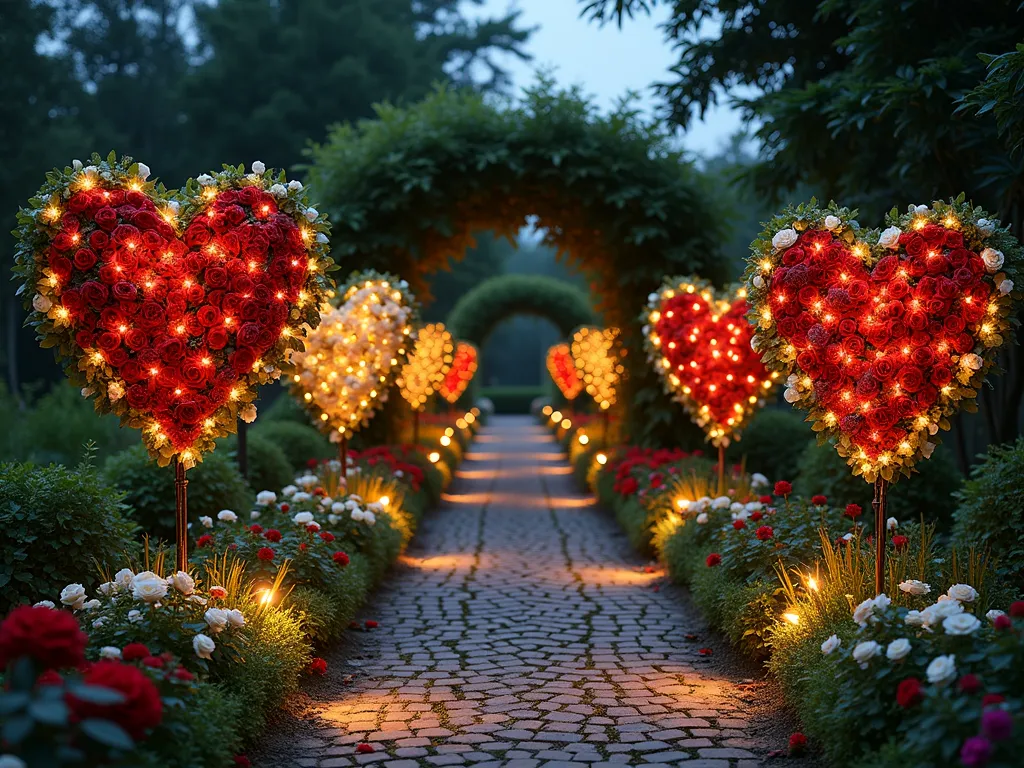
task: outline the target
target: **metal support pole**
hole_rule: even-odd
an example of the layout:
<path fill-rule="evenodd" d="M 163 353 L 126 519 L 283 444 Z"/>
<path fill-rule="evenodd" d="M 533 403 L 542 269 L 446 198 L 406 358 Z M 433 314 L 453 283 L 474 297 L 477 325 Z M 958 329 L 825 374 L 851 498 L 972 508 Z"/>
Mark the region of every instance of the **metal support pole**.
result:
<path fill-rule="evenodd" d="M 883 593 L 885 589 L 885 567 L 887 532 L 886 507 L 886 497 L 888 482 L 884 478 L 878 477 L 874 484 L 874 496 L 872 504 L 875 514 L 875 528 L 876 562 L 875 577 L 876 595 Z"/>
<path fill-rule="evenodd" d="M 185 464 L 181 461 L 180 457 L 175 457 L 175 476 L 176 510 L 175 520 L 176 536 L 176 571 L 188 571 L 188 542 L 187 481 Z"/>

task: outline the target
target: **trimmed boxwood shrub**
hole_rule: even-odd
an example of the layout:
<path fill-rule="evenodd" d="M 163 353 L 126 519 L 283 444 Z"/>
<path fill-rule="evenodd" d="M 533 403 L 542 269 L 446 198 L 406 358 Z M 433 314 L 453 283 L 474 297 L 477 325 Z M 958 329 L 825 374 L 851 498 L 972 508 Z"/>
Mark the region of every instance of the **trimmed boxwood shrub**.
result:
<path fill-rule="evenodd" d="M 727 458 L 730 462 L 739 463 L 744 460 L 747 472 L 759 472 L 773 481 L 780 479 L 791 480 L 796 474 L 802 447 L 814 437 L 809 424 L 804 421 L 802 415 L 791 409 L 769 408 L 759 412 L 743 432 L 741 439 L 732 443 L 727 450 Z"/>
<path fill-rule="evenodd" d="M 293 481 L 295 476 L 294 468 L 282 449 L 276 444 L 260 434 L 248 434 L 247 439 L 247 483 L 255 491 L 270 490 L 276 492 Z M 236 434 L 224 439 L 221 448 L 237 463 L 237 455 L 238 439 Z"/>
<path fill-rule="evenodd" d="M 0 585 L 0 616 L 16 605 L 47 599 L 57 602 L 62 588 L 70 583 L 84 583 L 87 589 L 92 587 L 98 573 L 95 562 L 105 565 L 115 561 L 134 548 L 137 529 L 130 519 L 121 493 L 101 482 L 95 469 L 83 465 L 74 470 L 59 466 L 39 467 L 29 464 L 0 464 Z"/>
<path fill-rule="evenodd" d="M 339 450 L 329 442 L 321 433 L 311 426 L 290 421 L 260 421 L 248 434 L 267 440 L 280 448 L 292 466 L 293 470 L 304 469 L 310 459 L 336 458 Z"/>
<path fill-rule="evenodd" d="M 308 414 L 293 396 L 282 386 L 276 385 L 278 393 L 269 406 L 264 407 L 261 400 L 259 411 L 259 425 L 272 421 L 285 421 L 310 426 Z"/>
<path fill-rule="evenodd" d="M 959 505 L 954 515 L 953 538 L 959 545 L 987 547 L 993 557 L 998 560 L 998 569 L 1013 583 L 1024 584 L 1024 539 L 1020 536 L 1024 521 L 1024 437 L 1012 444 L 991 446 L 983 461 L 974 467 L 970 478 L 957 496 Z"/>
<path fill-rule="evenodd" d="M 132 509 L 131 515 L 146 533 L 159 538 L 173 539 L 175 506 L 174 471 L 168 467 L 159 467 L 150 459 L 144 446 L 140 445 L 109 457 L 103 468 L 103 475 L 107 482 L 125 491 L 125 501 Z M 195 522 L 202 515 L 215 517 L 220 510 L 231 509 L 241 516 L 251 508 L 253 493 L 238 470 L 233 458 L 225 452 L 213 452 L 205 456 L 203 461 L 187 472 L 189 520 Z"/>
<path fill-rule="evenodd" d="M 887 496 L 888 515 L 897 517 L 900 521 L 919 520 L 923 514 L 925 522 L 934 522 L 940 530 L 949 530 L 956 503 L 953 495 L 961 488 L 962 477 L 950 453 L 940 445 L 930 459 L 918 463 L 915 467 L 919 471 L 892 486 Z M 797 476 L 793 481 L 795 494 L 809 497 L 816 494 L 824 494 L 829 500 L 830 505 L 843 507 L 854 502 L 869 512 L 873 494 L 872 485 L 852 475 L 846 461 L 829 445 L 818 446 L 815 442 L 810 442 L 799 459 Z"/>

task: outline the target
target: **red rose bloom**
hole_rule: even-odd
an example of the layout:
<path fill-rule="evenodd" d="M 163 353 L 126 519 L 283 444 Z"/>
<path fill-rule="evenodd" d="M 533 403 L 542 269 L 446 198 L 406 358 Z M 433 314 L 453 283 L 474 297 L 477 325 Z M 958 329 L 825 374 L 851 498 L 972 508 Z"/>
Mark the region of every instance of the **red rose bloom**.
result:
<path fill-rule="evenodd" d="M 307 668 L 307 672 L 323 675 L 327 672 L 327 662 L 322 658 L 317 657 L 312 659 Z"/>
<path fill-rule="evenodd" d="M 193 674 L 183 667 L 179 667 L 174 671 L 173 676 L 177 679 L 184 682 L 190 682 L 195 680 L 195 676 Z"/>
<path fill-rule="evenodd" d="M 792 486 L 790 482 L 786 481 L 777 481 L 774 487 L 774 494 L 777 496 L 787 496 L 792 493 Z"/>
<path fill-rule="evenodd" d="M 993 623 L 993 627 L 997 630 L 1006 630 L 1012 628 L 1012 621 L 1007 615 L 1001 615 L 996 617 Z"/>
<path fill-rule="evenodd" d="M 78 666 L 85 662 L 84 652 L 88 638 L 81 630 L 73 614 L 67 611 L 44 607 L 20 606 L 11 611 L 0 625 L 0 669 L 6 669 L 9 664 L 18 658 L 28 656 L 45 669 L 58 669 Z"/>
<path fill-rule="evenodd" d="M 892 538 L 892 543 L 894 547 L 897 551 L 901 551 L 907 547 L 909 543 L 908 537 L 904 535 L 897 535 Z"/>
<path fill-rule="evenodd" d="M 147 646 L 141 643 L 130 643 L 122 648 L 122 660 L 127 662 L 130 661 L 142 660 L 152 655 Z"/>
<path fill-rule="evenodd" d="M 756 536 L 759 540 L 764 541 L 768 540 L 773 538 L 774 532 L 772 527 L 768 526 L 760 526 L 756 532 Z"/>
<path fill-rule="evenodd" d="M 1005 697 L 999 694 L 990 693 L 983 696 L 981 701 L 982 707 L 997 705 L 1005 702 Z"/>
<path fill-rule="evenodd" d="M 264 529 L 259 524 L 254 524 L 249 527 L 250 532 L 257 535 L 262 534 Z"/>
<path fill-rule="evenodd" d="M 280 504 L 280 510 L 285 513 L 287 513 L 290 509 L 290 505 L 287 503 L 284 503 Z"/>
<path fill-rule="evenodd" d="M 922 686 L 919 680 L 915 678 L 907 678 L 899 683 L 896 694 L 897 704 L 902 708 L 909 708 L 920 702 L 923 698 Z"/>
<path fill-rule="evenodd" d="M 265 539 L 273 543 L 280 542 L 282 538 L 282 534 L 278 530 L 274 529 L 269 529 L 263 534 Z"/>
<path fill-rule="evenodd" d="M 791 734 L 788 745 L 790 756 L 799 756 L 805 752 L 807 745 L 807 739 L 805 735 L 799 732 Z"/>
<path fill-rule="evenodd" d="M 763 504 L 771 504 L 773 500 L 773 497 L 769 495 L 763 495 L 759 497 L 759 501 Z"/>
<path fill-rule="evenodd" d="M 1016 601 L 1011 604 L 1009 611 L 1009 615 L 1013 617 L 1019 618 L 1024 617 L 1024 601 Z"/>
<path fill-rule="evenodd" d="M 823 506 L 827 504 L 827 497 L 819 494 L 812 496 L 811 503 L 816 506 Z"/>
<path fill-rule="evenodd" d="M 855 519 L 861 515 L 863 511 L 861 506 L 856 504 L 848 504 L 844 512 L 844 515 L 852 519 Z"/>
<path fill-rule="evenodd" d="M 974 694 L 981 690 L 981 683 L 975 674 L 965 674 L 959 679 L 958 684 L 960 691 L 966 694 Z"/>
<path fill-rule="evenodd" d="M 707 556 L 706 561 L 707 567 L 714 567 L 720 565 L 721 561 L 721 556 L 717 553 L 712 553 Z"/>
<path fill-rule="evenodd" d="M 55 685 L 62 685 L 64 681 L 63 677 L 53 669 L 47 669 L 37 677 L 36 684 L 40 686 Z"/>
<path fill-rule="evenodd" d="M 338 551 L 333 554 L 332 558 L 334 562 L 344 567 L 348 565 L 350 561 L 349 557 L 346 553 L 341 551 Z"/>
<path fill-rule="evenodd" d="M 324 531 L 320 533 L 320 538 L 325 542 L 329 543 L 334 541 L 335 537 L 332 533 Z"/>
<path fill-rule="evenodd" d="M 161 657 L 148 656 L 142 659 L 141 663 L 145 666 L 158 669 L 164 667 L 164 661 Z"/>
<path fill-rule="evenodd" d="M 733 521 L 732 526 L 736 530 L 740 530 L 745 529 L 746 525 L 745 521 L 741 519 L 736 519 L 738 520 Z"/>
<path fill-rule="evenodd" d="M 762 512 L 758 510 L 753 512 L 750 516 L 750 520 L 757 522 L 761 520 L 764 516 Z"/>
<path fill-rule="evenodd" d="M 275 554 L 273 549 L 268 547 L 263 547 L 258 551 L 257 555 L 258 559 L 265 562 L 269 562 L 273 561 Z"/>
<path fill-rule="evenodd" d="M 204 534 L 196 540 L 196 545 L 200 548 L 212 545 L 213 539 L 212 535 L 208 534 Z"/>
<path fill-rule="evenodd" d="M 236 755 L 233 760 L 235 766 L 239 768 L 251 768 L 251 763 L 249 759 L 244 755 Z"/>
<path fill-rule="evenodd" d="M 89 685 L 112 689 L 122 694 L 124 700 L 119 704 L 102 705 L 80 700 L 69 694 L 67 700 L 73 719 L 78 721 L 88 718 L 97 718 L 109 720 L 119 725 L 136 740 L 144 738 L 147 731 L 159 725 L 162 719 L 162 702 L 158 691 L 149 676 L 134 666 L 111 660 L 96 662 L 83 677 L 83 682 Z"/>

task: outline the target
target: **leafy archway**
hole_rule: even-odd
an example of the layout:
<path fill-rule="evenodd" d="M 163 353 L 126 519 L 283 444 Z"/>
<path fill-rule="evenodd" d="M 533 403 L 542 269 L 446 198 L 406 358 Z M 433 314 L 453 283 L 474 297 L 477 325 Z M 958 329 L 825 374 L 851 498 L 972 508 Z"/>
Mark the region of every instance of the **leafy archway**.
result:
<path fill-rule="evenodd" d="M 566 338 L 576 327 L 596 323 L 596 316 L 588 297 L 582 290 L 567 282 L 546 276 L 513 274 L 497 276 L 481 283 L 460 298 L 449 314 L 446 324 L 458 339 L 469 341 L 481 349 L 491 332 L 501 321 L 514 315 L 527 314 L 543 317 L 551 321 Z"/>
<path fill-rule="evenodd" d="M 629 379 L 620 402 L 625 425 L 633 440 L 661 441 L 676 414 L 645 362 L 638 316 L 647 298 L 666 274 L 700 274 L 713 280 L 724 278 L 725 261 L 718 257 L 722 217 L 715 212 L 705 182 L 657 125 L 645 123 L 628 104 L 605 117 L 575 91 L 557 92 L 544 81 L 515 106 L 499 105 L 472 92 L 440 89 L 424 101 L 406 108 L 382 105 L 375 120 L 335 127 L 325 144 L 312 148 L 309 178 L 332 221 L 332 254 L 345 267 L 374 268 L 402 275 L 424 300 L 428 275 L 458 259 L 474 244 L 474 233 L 488 230 L 512 239 L 532 216 L 545 232 L 545 242 L 588 276 L 604 323 L 620 327 L 628 352 Z"/>

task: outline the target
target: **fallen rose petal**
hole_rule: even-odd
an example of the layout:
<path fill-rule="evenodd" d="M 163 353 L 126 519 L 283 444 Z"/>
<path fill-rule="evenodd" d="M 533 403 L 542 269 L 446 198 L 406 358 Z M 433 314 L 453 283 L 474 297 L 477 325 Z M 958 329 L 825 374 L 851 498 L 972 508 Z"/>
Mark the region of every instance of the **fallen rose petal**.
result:
<path fill-rule="evenodd" d="M 368 620 L 364 622 L 367 629 L 373 629 L 378 627 L 378 622 L 374 620 Z"/>
<path fill-rule="evenodd" d="M 375 752 L 374 747 L 367 743 L 359 743 L 356 748 L 357 753 L 366 754 Z"/>

